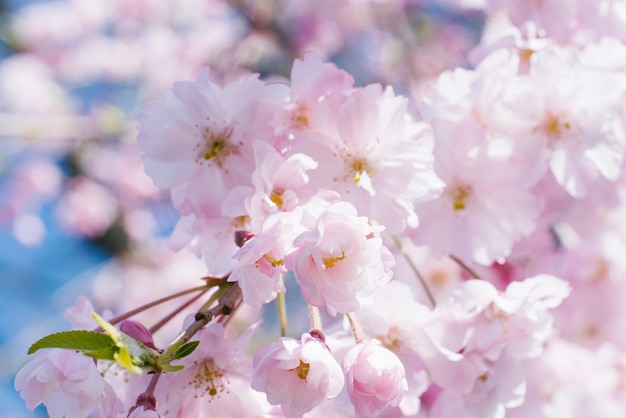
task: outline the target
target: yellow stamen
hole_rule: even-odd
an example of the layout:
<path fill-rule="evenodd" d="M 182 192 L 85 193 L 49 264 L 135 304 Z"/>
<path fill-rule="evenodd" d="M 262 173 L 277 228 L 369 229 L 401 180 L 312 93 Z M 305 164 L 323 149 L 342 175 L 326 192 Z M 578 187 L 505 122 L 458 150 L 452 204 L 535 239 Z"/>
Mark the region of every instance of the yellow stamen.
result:
<path fill-rule="evenodd" d="M 306 380 L 307 377 L 309 372 L 310 366 L 308 363 L 304 363 L 301 359 L 298 367 L 289 370 L 297 370 L 297 374 L 300 379 L 305 380 Z"/>
<path fill-rule="evenodd" d="M 467 201 L 466 201 L 470 194 L 470 190 L 466 187 L 461 186 L 456 189 L 453 195 L 453 209 L 456 211 L 460 211 L 466 208 Z"/>
<path fill-rule="evenodd" d="M 234 227 L 232 228 L 241 229 L 245 229 L 248 227 L 250 218 L 246 215 L 245 215 L 234 218 L 230 224 Z"/>
<path fill-rule="evenodd" d="M 236 148 L 230 141 L 233 131 L 232 127 L 228 127 L 220 131 L 215 131 L 209 127 L 200 128 L 200 134 L 202 138 L 196 146 L 198 153 L 196 162 L 200 164 L 207 162 L 213 162 L 221 166 L 224 161 Z"/>
<path fill-rule="evenodd" d="M 307 106 L 298 105 L 288 112 L 289 114 L 290 125 L 292 129 L 296 130 L 303 131 L 307 130 L 309 126 L 309 115 L 310 111 Z"/>
<path fill-rule="evenodd" d="M 227 378 L 221 370 L 217 367 L 212 359 L 209 359 L 203 362 L 194 361 L 194 366 L 197 367 L 195 374 L 189 383 L 189 385 L 200 392 L 199 396 L 203 397 L 208 394 L 211 398 L 218 396 L 222 393 L 228 393 L 227 384 L 229 383 Z"/>
<path fill-rule="evenodd" d="M 264 258 L 270 263 L 272 267 L 282 266 L 284 265 L 284 261 L 281 259 L 276 259 L 266 254 L 264 254 L 263 257 Z"/>
<path fill-rule="evenodd" d="M 356 183 L 360 181 L 363 173 L 367 173 L 370 177 L 375 173 L 369 166 L 367 160 L 360 158 L 353 160 L 350 169 L 353 174 L 352 180 Z"/>
<path fill-rule="evenodd" d="M 543 131 L 552 139 L 559 139 L 562 135 L 564 130 L 569 130 L 571 127 L 569 121 L 563 121 L 561 117 L 553 114 L 549 114 L 542 126 Z"/>
<path fill-rule="evenodd" d="M 326 269 L 331 268 L 335 266 L 337 262 L 342 260 L 345 259 L 345 254 L 342 250 L 342 254 L 341 257 L 337 257 L 323 258 L 323 262 Z"/>
<path fill-rule="evenodd" d="M 518 53 L 520 61 L 520 62 L 525 64 L 530 62 L 531 57 L 534 53 L 534 51 L 530 49 L 520 49 Z"/>
<path fill-rule="evenodd" d="M 276 206 L 280 208 L 283 204 L 284 203 L 282 197 L 283 190 L 280 190 L 274 189 L 271 194 L 270 197 L 270 201 L 272 201 Z"/>
<path fill-rule="evenodd" d="M 204 160 L 209 160 L 218 156 L 221 151 L 223 151 L 226 145 L 224 140 L 216 140 L 209 145 L 203 156 Z"/>

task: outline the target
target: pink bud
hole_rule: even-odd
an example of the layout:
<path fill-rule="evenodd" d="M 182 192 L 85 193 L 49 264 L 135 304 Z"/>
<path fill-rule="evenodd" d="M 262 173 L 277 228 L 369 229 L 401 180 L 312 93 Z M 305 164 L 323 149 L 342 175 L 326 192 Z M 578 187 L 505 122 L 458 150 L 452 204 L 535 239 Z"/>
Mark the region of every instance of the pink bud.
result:
<path fill-rule="evenodd" d="M 156 349 L 155 344 L 154 346 L 153 338 L 150 332 L 144 325 L 139 322 L 132 320 L 123 320 L 120 326 L 120 330 L 124 333 L 145 345 L 146 346 L 153 349 Z"/>
<path fill-rule="evenodd" d="M 343 368 L 346 375 L 346 384 L 348 395 L 355 409 L 356 414 L 362 417 L 370 416 L 383 410 L 388 406 L 397 406 L 402 399 L 403 395 L 408 389 L 404 366 L 398 357 L 391 351 L 383 347 L 378 340 L 373 339 L 365 343 L 359 343 L 346 354 L 343 363 Z"/>
<path fill-rule="evenodd" d="M 241 230 L 237 230 L 239 231 L 235 231 L 235 242 L 238 247 L 243 247 L 244 244 L 249 240 L 255 236 L 256 234 L 252 232 Z"/>
<path fill-rule="evenodd" d="M 130 410 L 128 417 L 129 418 L 160 418 L 160 417 L 159 413 L 155 410 L 151 409 L 147 409 L 142 406 L 141 407 L 137 407 Z"/>

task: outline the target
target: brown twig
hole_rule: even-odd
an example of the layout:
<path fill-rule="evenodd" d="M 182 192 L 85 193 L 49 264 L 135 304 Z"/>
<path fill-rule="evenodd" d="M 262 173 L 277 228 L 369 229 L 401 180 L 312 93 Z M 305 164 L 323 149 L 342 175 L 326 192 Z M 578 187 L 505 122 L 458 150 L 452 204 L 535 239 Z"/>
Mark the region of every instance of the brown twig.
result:
<path fill-rule="evenodd" d="M 465 271 L 474 279 L 482 279 L 475 271 L 468 266 L 461 260 L 455 256 L 453 255 L 449 255 L 450 258 L 454 261 Z"/>
<path fill-rule="evenodd" d="M 120 315 L 115 317 L 108 321 L 110 323 L 114 325 L 135 315 L 149 309 L 153 307 L 171 300 L 185 295 L 191 293 L 199 291 L 206 291 L 213 285 L 207 284 L 206 285 L 200 286 L 182 291 L 157 300 L 144 305 L 139 307 Z M 96 332 L 101 332 L 103 328 L 99 327 L 94 330 Z"/>
<path fill-rule="evenodd" d="M 398 249 L 402 254 L 412 270 L 420 282 L 433 308 L 436 306 L 435 300 L 424 278 L 415 265 L 413 261 L 405 248 L 402 243 L 399 237 L 392 235 L 395 244 Z"/>
<path fill-rule="evenodd" d="M 224 295 L 218 304 L 214 307 L 204 311 L 197 312 L 195 316 L 195 320 L 169 347 L 175 346 L 179 347 L 186 343 L 201 329 L 205 326 L 213 319 L 221 315 L 228 315 L 237 307 L 237 302 L 241 296 L 241 289 L 236 282 L 228 285 L 231 287 L 224 293 Z"/>
<path fill-rule="evenodd" d="M 184 303 L 178 307 L 172 312 L 158 322 L 149 329 L 152 335 L 156 332 L 184 309 L 190 305 L 204 295 L 208 290 L 208 288 Z"/>

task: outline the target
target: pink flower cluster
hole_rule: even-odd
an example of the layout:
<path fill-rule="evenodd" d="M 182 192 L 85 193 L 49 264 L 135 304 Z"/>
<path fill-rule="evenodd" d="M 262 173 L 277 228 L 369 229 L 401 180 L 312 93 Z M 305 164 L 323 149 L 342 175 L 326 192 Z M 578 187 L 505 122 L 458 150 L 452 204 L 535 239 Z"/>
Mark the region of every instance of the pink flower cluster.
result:
<path fill-rule="evenodd" d="M 326 308 L 330 314 L 353 312 L 368 301 L 376 286 L 391 279 L 393 257 L 379 236 L 384 227 L 398 234 L 417 223 L 414 203 L 432 194 L 440 184 L 432 169 L 432 140 L 425 125 L 411 121 L 406 110 L 406 100 L 376 85 L 356 89 L 349 75 L 311 53 L 294 64 L 291 89 L 283 84 L 263 83 L 253 76 L 221 87 L 211 82 L 207 70 L 194 82 L 178 82 L 162 101 L 148 104 L 140 121 L 139 145 L 143 151 L 146 170 L 158 186 L 170 189 L 173 202 L 181 214 L 173 239 L 176 245 L 188 243 L 203 257 L 210 274 L 220 276 L 231 272 L 229 280 L 240 282 L 245 302 L 256 308 L 272 300 L 285 289 L 280 278 L 288 269 L 293 271 L 307 302 L 314 306 Z M 256 234 L 238 250 L 233 237 L 236 230 L 247 230 Z M 370 220 L 381 224 L 372 227 Z"/>
<path fill-rule="evenodd" d="M 624 202 L 626 138 L 626 33 L 620 27 L 626 10 L 618 1 L 540 1 L 452 0 L 448 3 L 491 11 L 482 41 L 468 57 L 474 68 L 443 71 L 417 104 L 376 83 L 358 87 L 350 74 L 310 52 L 295 60 L 288 83 L 251 74 L 222 85 L 213 79 L 215 71 L 204 68 L 195 81 L 177 81 L 162 99 L 148 103 L 140 114 L 138 143 L 147 175 L 169 194 L 179 217 L 169 243 L 177 250 L 190 249 L 201 259 L 207 297 L 189 309 L 201 312 L 185 321 L 183 335 L 212 308 L 221 310 L 190 337 L 200 345 L 189 355 L 177 360 L 184 370 L 129 377 L 114 365 L 55 350 L 38 355 L 17 374 L 16 386 L 31 409 L 43 402 L 52 416 L 206 417 L 220 415 L 254 417 L 367 417 L 472 418 L 590 416 L 624 416 L 626 367 L 626 284 Z M 164 352 L 170 347 L 138 322 L 122 322 L 120 330 Z M 96 234 L 112 222 L 117 209 L 103 206 L 86 225 L 73 226 Z M 267 316 L 276 304 L 283 336 L 263 335 L 256 322 Z M 91 183 L 75 182 L 72 187 L 78 196 L 101 195 Z M 69 312 L 75 323 L 88 327 L 80 318 L 87 307 L 84 300 Z M 295 306 L 309 309 L 311 326 L 297 323 Z M 179 276 L 195 270 L 171 260 Z M 68 210 L 85 202 L 69 198 Z"/>

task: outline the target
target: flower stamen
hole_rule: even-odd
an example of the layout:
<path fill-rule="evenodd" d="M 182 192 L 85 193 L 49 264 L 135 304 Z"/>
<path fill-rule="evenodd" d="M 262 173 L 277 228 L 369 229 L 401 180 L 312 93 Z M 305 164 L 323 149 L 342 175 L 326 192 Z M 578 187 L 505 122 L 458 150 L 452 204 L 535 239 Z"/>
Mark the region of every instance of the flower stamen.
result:
<path fill-rule="evenodd" d="M 211 399 L 223 393 L 228 393 L 227 387 L 228 381 L 224 374 L 215 364 L 212 359 L 201 363 L 194 362 L 194 366 L 198 366 L 197 371 L 189 383 L 189 385 L 200 392 L 196 397 L 202 397 L 209 395 Z"/>
<path fill-rule="evenodd" d="M 343 250 L 340 257 L 335 257 L 323 258 L 323 263 L 326 269 L 334 267 L 336 263 L 344 259 L 345 259 L 345 254 Z"/>
<path fill-rule="evenodd" d="M 297 370 L 297 374 L 300 379 L 305 380 L 306 380 L 307 377 L 309 372 L 310 366 L 308 363 L 304 363 L 301 359 L 298 367 L 291 369 L 289 369 L 290 371 Z"/>

